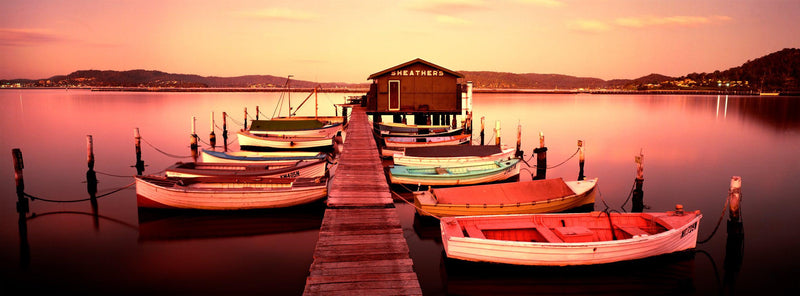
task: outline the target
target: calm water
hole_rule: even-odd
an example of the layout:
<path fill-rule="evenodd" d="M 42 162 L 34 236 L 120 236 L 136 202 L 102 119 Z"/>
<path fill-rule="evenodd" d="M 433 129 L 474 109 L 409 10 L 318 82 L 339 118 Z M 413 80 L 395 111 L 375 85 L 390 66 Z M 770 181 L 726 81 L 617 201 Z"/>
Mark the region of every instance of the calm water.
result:
<path fill-rule="evenodd" d="M 173 156 L 168 156 L 143 143 L 143 156 L 148 172 L 155 173 L 188 155 L 191 116 L 197 116 L 197 133 L 207 142 L 212 110 L 220 127 L 222 110 L 231 114 L 230 131 L 240 129 L 245 106 L 253 117 L 257 105 L 270 117 L 281 94 L 274 93 L 113 93 L 78 90 L 0 90 L 0 154 L 0 183 L 5 201 L 0 201 L 0 267 L 3 289 L 103 294 L 252 294 L 297 295 L 302 293 L 324 210 L 319 204 L 296 209 L 238 214 L 163 214 L 137 211 L 133 187 L 100 199 L 95 216 L 89 203 L 32 202 L 25 223 L 19 225 L 10 149 L 23 149 L 26 193 L 59 201 L 86 198 L 86 135 L 93 135 L 100 194 L 131 184 L 134 160 L 133 129 L 139 127 L 145 141 Z M 528 158 L 543 131 L 551 167 L 575 153 L 577 139 L 586 142 L 586 176 L 600 178 L 600 197 L 594 207 L 619 209 L 625 203 L 635 175 L 634 156 L 643 151 L 645 163 L 644 202 L 653 211 L 671 210 L 677 202 L 705 213 L 699 235 L 702 240 L 712 233 L 725 201 L 731 176 L 742 176 L 744 241 L 728 240 L 724 223 L 708 243 L 699 245 L 695 253 L 624 264 L 586 268 L 525 268 L 461 263 L 443 259 L 437 224 L 415 217 L 412 206 L 396 203 L 424 294 L 559 294 L 572 293 L 713 295 L 718 294 L 754 294 L 767 290 L 788 293 L 797 287 L 800 240 L 791 226 L 800 224 L 800 215 L 795 214 L 800 183 L 795 181 L 800 163 L 800 99 L 710 96 L 499 95 L 475 94 L 476 135 L 481 115 L 487 118 L 487 142 L 492 142 L 495 120 L 501 119 L 502 143 L 515 144 L 517 123 L 523 126 L 522 145 Z M 330 115 L 347 94 L 319 94 L 320 115 Z M 577 178 L 577 159 L 548 171 L 548 177 Z M 313 115 L 313 102 L 308 102 L 297 115 Z M 306 94 L 292 94 L 295 107 Z M 524 170 L 521 179 L 531 179 Z M 221 143 L 221 130 L 215 132 Z"/>

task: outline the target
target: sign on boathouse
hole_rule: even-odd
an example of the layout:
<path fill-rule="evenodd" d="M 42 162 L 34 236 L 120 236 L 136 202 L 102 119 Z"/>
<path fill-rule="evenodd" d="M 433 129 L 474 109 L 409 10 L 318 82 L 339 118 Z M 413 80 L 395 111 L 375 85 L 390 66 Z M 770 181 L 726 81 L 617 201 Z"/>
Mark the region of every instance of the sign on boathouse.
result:
<path fill-rule="evenodd" d="M 461 112 L 462 88 L 458 82 L 458 78 L 465 78 L 462 74 L 447 69 L 421 59 L 416 59 L 370 75 L 368 79 L 373 80 L 366 98 L 367 112 L 388 114 L 397 113 L 450 113 L 455 114 Z"/>

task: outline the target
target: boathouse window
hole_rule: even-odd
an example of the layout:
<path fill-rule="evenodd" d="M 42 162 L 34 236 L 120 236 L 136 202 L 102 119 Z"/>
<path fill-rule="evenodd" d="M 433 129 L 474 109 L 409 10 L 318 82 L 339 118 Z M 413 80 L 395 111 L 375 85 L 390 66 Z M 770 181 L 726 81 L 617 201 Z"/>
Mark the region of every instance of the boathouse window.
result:
<path fill-rule="evenodd" d="M 400 80 L 389 80 L 388 83 L 389 89 L 388 96 L 389 110 L 400 110 Z"/>

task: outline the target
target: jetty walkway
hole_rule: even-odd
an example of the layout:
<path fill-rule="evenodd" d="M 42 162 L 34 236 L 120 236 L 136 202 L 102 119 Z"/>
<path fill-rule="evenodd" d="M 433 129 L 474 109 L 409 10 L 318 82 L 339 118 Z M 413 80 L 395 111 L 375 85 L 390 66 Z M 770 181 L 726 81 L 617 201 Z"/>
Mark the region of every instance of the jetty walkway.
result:
<path fill-rule="evenodd" d="M 303 295 L 422 295 L 421 289 L 409 255 L 409 251 L 383 170 L 371 127 L 364 109 L 360 107 L 354 107 L 349 123 L 338 166 L 329 184 L 328 207 L 325 212 L 309 275 Z"/>

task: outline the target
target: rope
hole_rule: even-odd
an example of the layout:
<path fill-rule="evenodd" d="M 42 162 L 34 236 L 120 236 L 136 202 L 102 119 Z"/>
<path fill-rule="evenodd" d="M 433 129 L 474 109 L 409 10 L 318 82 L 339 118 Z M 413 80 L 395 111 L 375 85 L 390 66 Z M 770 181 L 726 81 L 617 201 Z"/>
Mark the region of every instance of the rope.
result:
<path fill-rule="evenodd" d="M 227 118 L 229 119 L 235 124 L 239 126 L 244 126 L 244 124 L 242 122 L 238 121 L 229 115 L 226 114 Z"/>
<path fill-rule="evenodd" d="M 39 200 L 47 202 L 62 203 L 67 203 L 80 202 L 92 200 L 92 198 L 79 199 L 75 200 L 55 200 L 42 198 L 31 195 L 27 193 L 22 193 L 27 197 L 31 198 L 32 201 Z M 115 189 L 110 192 L 96 196 L 94 199 L 98 199 L 112 194 L 133 186 L 136 182 L 133 182 L 120 188 Z"/>
<path fill-rule="evenodd" d="M 28 222 L 41 217 L 52 215 L 65 214 L 74 214 L 90 216 L 96 216 L 103 219 L 108 220 L 127 227 L 136 230 L 140 229 L 138 226 L 125 222 L 121 220 L 94 213 L 81 212 L 77 211 L 57 211 L 55 212 L 50 212 L 38 214 L 33 214 L 27 218 Z"/>
<path fill-rule="evenodd" d="M 439 217 L 433 214 L 418 207 L 413 203 L 406 200 L 404 197 L 397 193 L 391 190 L 390 191 L 391 193 L 396 195 L 399 199 L 408 204 L 409 204 L 418 210 L 426 213 L 432 217 L 438 220 L 441 220 L 441 217 Z"/>
<path fill-rule="evenodd" d="M 635 189 L 636 181 L 634 178 L 634 183 L 633 183 L 630 191 L 624 203 L 622 204 L 621 208 L 625 213 L 625 209 L 624 208 L 627 203 L 631 198 L 634 191 Z"/>
<path fill-rule="evenodd" d="M 140 137 L 142 140 L 152 148 L 161 153 L 167 156 L 175 158 L 189 158 L 192 156 L 182 156 L 171 154 L 159 149 L 152 144 L 143 137 Z"/>
<path fill-rule="evenodd" d="M 578 148 L 571 156 L 562 162 L 554 166 L 548 167 L 545 169 L 551 169 L 555 168 L 564 164 L 575 156 L 580 150 L 580 148 Z"/>
<path fill-rule="evenodd" d="M 103 175 L 113 177 L 117 177 L 124 178 L 133 177 L 130 175 L 117 175 L 103 172 L 97 171 L 95 171 L 95 173 Z"/>
<path fill-rule="evenodd" d="M 726 198 L 726 201 L 721 213 L 721 214 L 715 227 L 711 234 L 706 239 L 698 241 L 698 244 L 702 244 L 708 242 L 715 234 L 719 228 L 720 225 L 725 215 L 725 211 L 727 210 L 729 203 L 729 199 Z"/>

